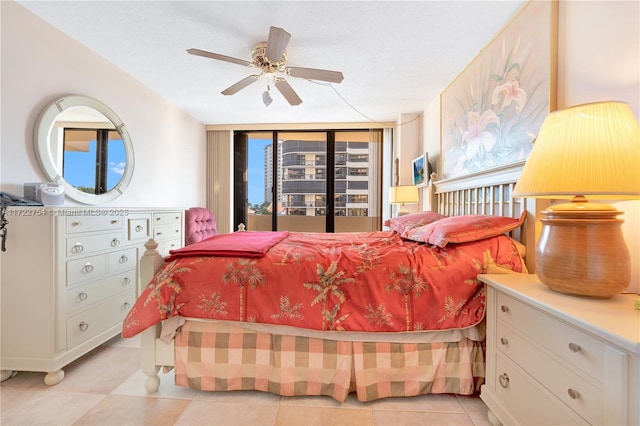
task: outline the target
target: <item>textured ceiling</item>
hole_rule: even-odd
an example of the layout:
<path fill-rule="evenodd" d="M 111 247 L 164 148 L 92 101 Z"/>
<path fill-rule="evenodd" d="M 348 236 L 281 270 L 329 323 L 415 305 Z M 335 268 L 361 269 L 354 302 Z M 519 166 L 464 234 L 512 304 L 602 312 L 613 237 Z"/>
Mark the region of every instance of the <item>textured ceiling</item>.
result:
<path fill-rule="evenodd" d="M 523 1 L 258 1 L 19 1 L 23 6 L 114 64 L 201 122 L 208 124 L 396 121 L 402 113 L 421 112 L 506 24 L 522 5 Z M 270 26 L 282 27 L 292 35 L 287 48 L 287 65 L 343 71 L 343 83 L 329 85 L 291 77 L 286 79 L 303 100 L 301 105 L 293 107 L 271 86 L 272 105 L 265 107 L 261 96 L 268 82 L 260 80 L 232 96 L 224 96 L 219 92 L 256 71 L 246 67 L 187 54 L 187 48 L 196 48 L 250 61 L 250 52 L 254 43 L 267 39 Z"/>

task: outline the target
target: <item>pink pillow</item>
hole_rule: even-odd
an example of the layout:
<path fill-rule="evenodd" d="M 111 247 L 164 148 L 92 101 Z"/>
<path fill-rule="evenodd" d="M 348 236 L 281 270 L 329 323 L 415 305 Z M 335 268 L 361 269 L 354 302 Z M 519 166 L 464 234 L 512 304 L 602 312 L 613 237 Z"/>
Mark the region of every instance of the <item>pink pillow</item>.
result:
<path fill-rule="evenodd" d="M 447 217 L 435 212 L 419 212 L 417 213 L 410 213 L 402 216 L 394 217 L 385 221 L 384 225 L 388 227 L 392 230 L 400 234 L 411 229 L 425 225 Z"/>
<path fill-rule="evenodd" d="M 521 214 L 520 218 L 512 218 L 499 216 L 479 215 L 469 215 L 448 217 L 426 225 L 408 230 L 401 234 L 403 238 L 426 243 L 440 247 L 444 247 L 449 243 L 461 243 L 475 241 L 499 235 L 514 230 L 522 225 L 526 217 L 526 211 Z"/>

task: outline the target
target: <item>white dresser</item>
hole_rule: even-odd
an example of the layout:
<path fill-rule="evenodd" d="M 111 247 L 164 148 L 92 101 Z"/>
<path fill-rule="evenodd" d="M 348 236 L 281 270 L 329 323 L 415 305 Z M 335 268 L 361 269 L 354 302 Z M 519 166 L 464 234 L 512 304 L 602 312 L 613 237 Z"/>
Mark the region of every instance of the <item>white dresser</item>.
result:
<path fill-rule="evenodd" d="M 9 377 L 12 371 L 46 371 L 45 383 L 52 385 L 60 382 L 64 376 L 63 367 L 121 332 L 122 321 L 144 285 L 139 279 L 139 260 L 144 251 L 144 242 L 156 236 L 161 253 L 167 255 L 169 250 L 183 246 L 184 210 L 166 209 L 20 207 L 10 207 L 6 209 L 7 229 L 6 251 L 0 253 L 1 270 L 1 361 L 2 379 Z"/>
<path fill-rule="evenodd" d="M 550 425 L 589 424 L 636 425 L 640 422 L 640 311 L 634 309 L 635 295 L 618 295 L 610 299 L 593 299 L 559 294 L 540 283 L 535 275 L 510 274 L 506 275 L 480 275 L 478 279 L 487 284 L 487 362 L 486 381 L 481 390 L 481 397 L 489 408 L 489 417 L 492 423 L 513 424 Z"/>

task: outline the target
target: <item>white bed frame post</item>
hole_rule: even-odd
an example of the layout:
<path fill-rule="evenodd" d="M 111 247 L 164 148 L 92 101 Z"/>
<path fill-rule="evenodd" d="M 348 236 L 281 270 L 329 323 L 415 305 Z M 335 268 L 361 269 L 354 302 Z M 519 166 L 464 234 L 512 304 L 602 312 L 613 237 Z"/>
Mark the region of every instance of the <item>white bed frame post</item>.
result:
<path fill-rule="evenodd" d="M 145 384 L 146 393 L 154 393 L 159 389 L 160 381 L 158 374 L 160 367 L 156 362 L 155 344 L 156 339 L 160 336 L 161 325 L 156 325 L 144 330 L 141 334 L 141 369 L 147 377 Z M 157 271 L 162 267 L 163 259 L 157 249 L 158 244 L 155 240 L 151 239 L 145 243 L 146 250 L 141 258 L 140 265 L 140 277 L 142 289 L 151 281 Z"/>

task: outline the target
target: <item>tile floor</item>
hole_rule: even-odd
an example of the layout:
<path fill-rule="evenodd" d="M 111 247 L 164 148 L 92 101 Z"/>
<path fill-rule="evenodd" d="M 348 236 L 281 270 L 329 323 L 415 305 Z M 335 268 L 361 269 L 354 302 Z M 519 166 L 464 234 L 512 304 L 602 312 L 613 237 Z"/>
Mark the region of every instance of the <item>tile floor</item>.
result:
<path fill-rule="evenodd" d="M 479 398 L 450 395 L 432 395 L 410 398 L 395 398 L 363 403 L 351 396 L 342 404 L 328 397 L 285 397 L 259 392 L 223 392 L 219 393 L 201 392 L 174 386 L 172 373 L 161 375 L 162 384 L 157 394 L 147 395 L 144 389 L 145 376 L 139 369 L 139 343 L 134 339 L 127 340 L 116 338 L 86 356 L 66 367 L 64 380 L 56 386 L 46 386 L 43 381 L 44 374 L 23 372 L 0 384 L 0 424 L 7 425 L 277 425 L 489 425 L 486 406 Z"/>

